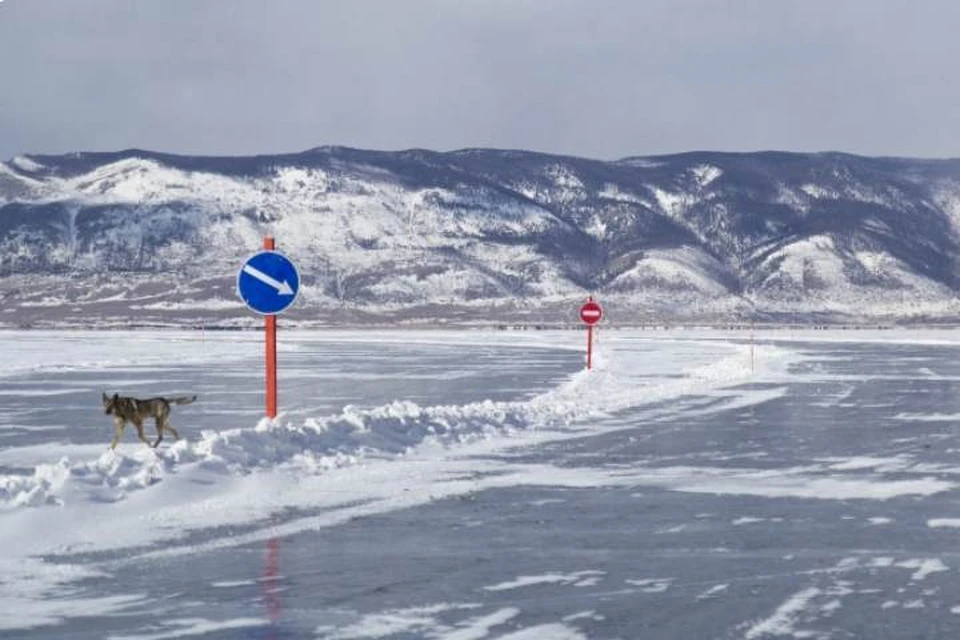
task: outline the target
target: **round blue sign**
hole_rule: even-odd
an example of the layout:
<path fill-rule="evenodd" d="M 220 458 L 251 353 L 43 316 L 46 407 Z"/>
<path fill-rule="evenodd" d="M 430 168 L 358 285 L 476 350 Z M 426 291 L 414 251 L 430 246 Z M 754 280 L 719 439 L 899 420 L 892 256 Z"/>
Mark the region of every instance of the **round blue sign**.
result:
<path fill-rule="evenodd" d="M 299 274 L 294 264 L 285 256 L 275 251 L 266 250 L 249 257 L 238 272 L 237 287 L 239 296 L 250 309 L 262 315 L 273 315 L 282 312 L 296 300 L 300 284 Z"/>

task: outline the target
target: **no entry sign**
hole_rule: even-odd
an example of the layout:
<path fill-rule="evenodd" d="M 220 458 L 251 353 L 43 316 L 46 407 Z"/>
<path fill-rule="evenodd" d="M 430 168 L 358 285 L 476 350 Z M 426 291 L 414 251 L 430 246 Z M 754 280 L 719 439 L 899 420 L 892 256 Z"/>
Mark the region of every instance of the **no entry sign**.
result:
<path fill-rule="evenodd" d="M 587 325 L 587 344 L 586 365 L 587 369 L 592 369 L 592 338 L 594 325 L 599 322 L 603 315 L 602 308 L 591 296 L 584 305 L 580 308 L 580 317 L 583 323 Z"/>
<path fill-rule="evenodd" d="M 598 303 L 590 299 L 580 308 L 580 317 L 583 322 L 588 325 L 595 325 L 602 317 L 602 309 Z"/>

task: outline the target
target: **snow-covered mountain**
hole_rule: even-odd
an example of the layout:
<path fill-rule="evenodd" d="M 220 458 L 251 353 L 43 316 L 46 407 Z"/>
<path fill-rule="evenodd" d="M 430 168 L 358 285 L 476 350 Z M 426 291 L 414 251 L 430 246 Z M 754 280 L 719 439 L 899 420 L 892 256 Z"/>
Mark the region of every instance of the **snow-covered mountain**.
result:
<path fill-rule="evenodd" d="M 0 168 L 0 324 L 32 326 L 177 323 L 229 326 L 260 323 L 236 298 L 236 273 L 244 258 L 260 248 L 264 234 L 275 235 L 278 249 L 297 261 L 303 279 L 299 301 L 284 317 L 288 323 L 574 322 L 579 303 L 590 293 L 604 302 L 611 322 L 771 320 L 809 321 L 950 321 L 960 318 L 960 161 L 869 158 L 836 153 L 696 153 L 602 161 L 518 151 L 485 150 L 380 152 L 325 146 L 297 154 L 231 158 L 176 156 L 143 151 L 16 157 Z"/>

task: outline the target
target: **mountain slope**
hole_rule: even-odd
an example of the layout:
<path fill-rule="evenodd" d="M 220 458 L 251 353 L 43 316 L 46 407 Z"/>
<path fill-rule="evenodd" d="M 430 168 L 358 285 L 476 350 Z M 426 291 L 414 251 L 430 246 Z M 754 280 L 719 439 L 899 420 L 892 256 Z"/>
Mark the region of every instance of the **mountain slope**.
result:
<path fill-rule="evenodd" d="M 252 324 L 258 321 L 239 304 L 234 289 L 237 268 L 269 232 L 302 270 L 301 298 L 286 318 L 297 322 L 573 322 L 577 304 L 590 292 L 602 298 L 614 322 L 755 319 L 804 321 L 951 320 L 959 316 L 960 162 L 772 152 L 738 154 L 701 152 L 607 162 L 526 152 L 474 149 L 443 153 L 421 150 L 383 152 L 324 147 L 296 154 L 234 158 L 179 156 L 142 151 L 19 157 L 0 165 L 0 315 L 4 325 L 171 323 Z"/>

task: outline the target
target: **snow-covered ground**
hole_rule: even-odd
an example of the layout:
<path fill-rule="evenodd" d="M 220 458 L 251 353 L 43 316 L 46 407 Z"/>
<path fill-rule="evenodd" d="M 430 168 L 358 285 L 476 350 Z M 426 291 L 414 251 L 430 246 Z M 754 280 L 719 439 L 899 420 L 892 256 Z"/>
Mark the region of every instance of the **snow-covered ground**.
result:
<path fill-rule="evenodd" d="M 0 382 L 0 637 L 156 639 L 185 637 L 448 638 L 827 638 L 891 628 L 945 638 L 960 627 L 955 553 L 960 464 L 955 464 L 959 335 L 949 332 L 819 332 L 600 331 L 594 371 L 582 371 L 583 333 L 516 331 L 283 332 L 280 341 L 280 417 L 262 420 L 262 343 L 255 332 L 1 332 Z M 100 405 L 100 391 L 143 396 L 199 393 L 198 403 L 174 407 L 173 422 L 185 439 L 148 450 L 129 431 L 116 452 L 106 451 L 112 431 Z"/>

